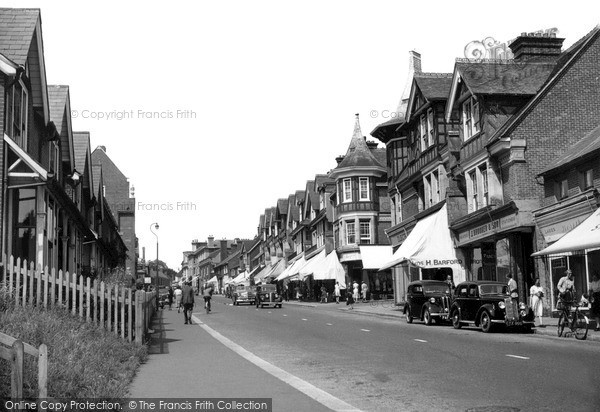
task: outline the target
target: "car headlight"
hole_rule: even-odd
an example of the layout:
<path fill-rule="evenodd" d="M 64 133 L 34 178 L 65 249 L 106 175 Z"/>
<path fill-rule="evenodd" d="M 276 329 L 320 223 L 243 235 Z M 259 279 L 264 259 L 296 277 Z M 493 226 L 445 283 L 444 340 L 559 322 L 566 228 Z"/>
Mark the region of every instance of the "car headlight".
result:
<path fill-rule="evenodd" d="M 526 308 L 526 307 L 525 303 L 521 302 L 519 305 L 519 309 L 521 310 L 525 310 Z"/>
<path fill-rule="evenodd" d="M 505 309 L 505 303 L 502 301 L 501 300 L 498 304 L 499 308 L 501 309 Z"/>
<path fill-rule="evenodd" d="M 434 297 L 432 297 L 429 299 L 430 303 L 435 303 L 436 301 Z"/>

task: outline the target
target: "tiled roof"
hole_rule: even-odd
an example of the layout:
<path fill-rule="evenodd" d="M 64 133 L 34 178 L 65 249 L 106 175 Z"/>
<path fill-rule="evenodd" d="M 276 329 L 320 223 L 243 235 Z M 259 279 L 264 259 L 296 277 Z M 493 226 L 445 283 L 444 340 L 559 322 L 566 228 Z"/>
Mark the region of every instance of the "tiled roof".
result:
<path fill-rule="evenodd" d="M 281 198 L 283 199 L 278 199 L 277 206 L 278 210 L 280 215 L 287 215 L 288 203 L 289 198 Z"/>
<path fill-rule="evenodd" d="M 67 101 L 69 94 L 69 87 L 60 85 L 48 85 L 48 91 L 50 114 L 50 119 L 55 125 L 61 139 L 61 151 L 62 159 L 68 159 L 70 156 L 69 139 L 66 106 L 67 108 Z"/>
<path fill-rule="evenodd" d="M 571 147 L 565 152 L 556 157 L 540 174 L 546 174 L 554 169 L 564 166 L 584 156 L 592 154 L 593 152 L 600 151 L 600 126 L 598 126 L 585 136 L 577 143 Z"/>
<path fill-rule="evenodd" d="M 456 64 L 456 69 L 467 86 L 473 94 L 495 94 L 518 95 L 535 95 L 551 74 L 556 65 L 556 61 L 538 60 L 528 60 L 523 62 L 498 60 L 490 61 L 467 61 L 467 59 L 461 59 Z"/>
<path fill-rule="evenodd" d="M 398 116 L 400 117 L 395 117 L 377 126 L 371 131 L 370 135 L 376 138 L 385 143 L 394 137 L 394 133 L 396 129 L 404 123 L 404 116 Z"/>
<path fill-rule="evenodd" d="M 298 200 L 302 199 L 303 200 L 305 196 L 305 191 L 303 190 L 298 190 L 300 191 L 296 191 L 294 201 L 291 208 L 292 210 L 292 214 L 293 220 L 294 220 L 298 222 L 302 219 L 301 218 L 299 214 L 299 208 L 297 204 Z"/>
<path fill-rule="evenodd" d="M 414 79 L 424 97 L 428 100 L 443 100 L 447 99 L 452 85 L 452 73 L 420 73 L 415 74 Z"/>
<path fill-rule="evenodd" d="M 261 214 L 259 218 L 259 228 L 261 229 L 265 227 L 265 215 L 263 214 Z"/>
<path fill-rule="evenodd" d="M 385 165 L 387 164 L 387 157 L 386 148 L 376 148 L 371 151 L 380 164 Z"/>
<path fill-rule="evenodd" d="M 100 192 L 100 178 L 102 173 L 102 167 L 99 165 L 92 165 L 93 186 L 94 190 L 93 196 L 97 196 Z"/>
<path fill-rule="evenodd" d="M 309 180 L 311 181 L 307 181 L 307 185 L 306 186 L 311 205 L 311 206 L 314 210 L 318 210 L 319 206 L 319 198 L 318 194 L 315 189 L 315 180 Z M 307 213 L 307 211 L 304 212 Z"/>
<path fill-rule="evenodd" d="M 75 166 L 78 172 L 83 173 L 85 168 L 86 156 L 90 143 L 90 136 L 89 132 L 73 132 L 73 140 L 75 156 Z"/>
<path fill-rule="evenodd" d="M 337 166 L 334 170 L 355 167 L 368 167 L 370 166 L 382 168 L 384 167 L 373 155 L 367 145 L 361 130 L 359 120 L 358 114 L 357 114 L 352 138 L 346 154 L 344 158 Z"/>
<path fill-rule="evenodd" d="M 37 22 L 40 17 L 40 9 L 22 9 L 0 8 L 0 51 L 7 57 L 19 65 L 24 65 L 26 61 Z"/>

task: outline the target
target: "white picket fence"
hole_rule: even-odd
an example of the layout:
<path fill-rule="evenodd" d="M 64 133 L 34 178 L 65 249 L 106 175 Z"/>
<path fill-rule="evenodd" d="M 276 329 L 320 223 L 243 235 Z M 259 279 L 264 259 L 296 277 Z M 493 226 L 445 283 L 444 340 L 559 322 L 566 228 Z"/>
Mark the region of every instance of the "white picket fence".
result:
<path fill-rule="evenodd" d="M 44 308 L 60 306 L 91 323 L 103 326 L 107 331 L 112 332 L 131 342 L 142 343 L 143 338 L 149 327 L 151 319 L 156 309 L 156 292 L 132 291 L 131 289 L 116 285 L 112 286 L 72 273 L 45 269 L 41 271 L 35 269 L 32 262 L 28 268 L 27 261 L 21 262 L 20 258 L 14 260 L 12 256 L 7 260 L 5 255 L 0 281 L 6 286 L 10 296 L 14 296 L 16 305 L 44 306 Z"/>

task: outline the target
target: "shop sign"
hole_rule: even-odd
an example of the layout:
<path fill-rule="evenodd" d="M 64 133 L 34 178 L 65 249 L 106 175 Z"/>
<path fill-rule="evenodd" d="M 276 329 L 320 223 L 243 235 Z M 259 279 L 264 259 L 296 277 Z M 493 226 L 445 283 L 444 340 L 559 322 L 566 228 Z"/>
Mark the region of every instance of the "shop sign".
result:
<path fill-rule="evenodd" d="M 517 226 L 517 220 L 516 213 L 490 222 L 465 231 L 459 232 L 459 242 L 462 243 L 469 241 L 479 240 L 503 230 L 511 229 Z"/>
<path fill-rule="evenodd" d="M 360 252 L 349 252 L 347 253 L 343 253 L 340 259 L 340 262 L 344 262 L 351 261 L 361 260 L 361 256 Z"/>
<path fill-rule="evenodd" d="M 587 216 L 579 216 L 556 223 L 548 226 L 540 227 L 540 230 L 544 238 L 547 243 L 556 241 L 565 234 L 575 228 L 587 218 Z"/>

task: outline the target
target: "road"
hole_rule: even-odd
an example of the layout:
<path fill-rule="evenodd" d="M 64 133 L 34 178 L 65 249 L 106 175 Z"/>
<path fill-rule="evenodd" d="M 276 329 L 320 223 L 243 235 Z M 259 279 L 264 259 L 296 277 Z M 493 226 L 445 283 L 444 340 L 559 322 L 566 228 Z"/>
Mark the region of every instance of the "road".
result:
<path fill-rule="evenodd" d="M 224 297 L 215 297 L 212 314 L 196 314 L 202 323 L 266 361 L 302 379 L 357 408 L 367 411 L 419 411 L 428 410 L 513 411 L 566 410 L 591 411 L 600 409 L 600 345 L 596 342 L 577 342 L 571 339 L 558 339 L 513 333 L 484 334 L 478 330 L 466 328 L 455 330 L 450 326 L 428 326 L 418 323 L 409 325 L 396 319 L 357 316 L 350 311 L 340 311 L 337 305 L 315 308 L 284 304 L 284 309 L 257 309 L 253 306 L 231 306 Z"/>

